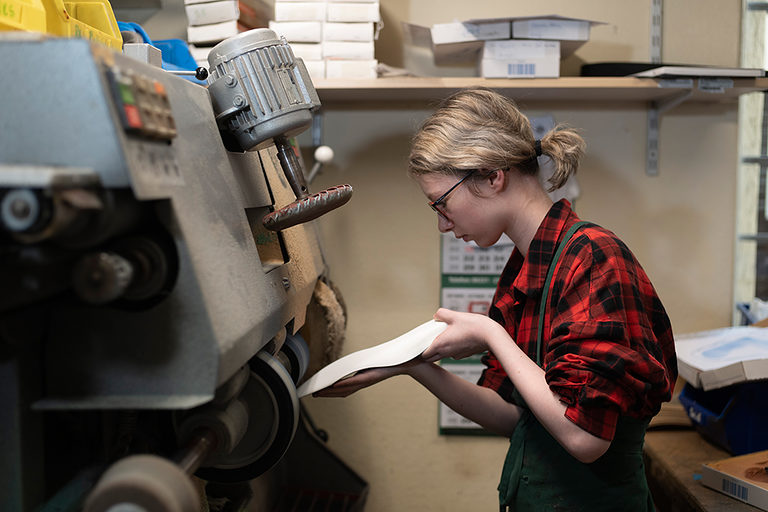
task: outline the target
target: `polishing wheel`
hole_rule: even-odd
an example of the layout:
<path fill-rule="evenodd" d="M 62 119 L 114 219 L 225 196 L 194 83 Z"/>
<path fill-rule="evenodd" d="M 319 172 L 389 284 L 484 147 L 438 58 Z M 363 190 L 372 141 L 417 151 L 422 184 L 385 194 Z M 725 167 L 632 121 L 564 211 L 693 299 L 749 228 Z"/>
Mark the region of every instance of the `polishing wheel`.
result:
<path fill-rule="evenodd" d="M 250 377 L 240 394 L 240 399 L 248 406 L 248 426 L 241 440 L 229 454 L 219 457 L 214 465 L 200 468 L 196 473 L 201 479 L 217 482 L 236 482 L 249 480 L 257 477 L 267 471 L 280 460 L 290 446 L 297 428 L 299 419 L 299 403 L 294 382 L 285 368 L 272 356 L 261 351 L 250 362 Z"/>

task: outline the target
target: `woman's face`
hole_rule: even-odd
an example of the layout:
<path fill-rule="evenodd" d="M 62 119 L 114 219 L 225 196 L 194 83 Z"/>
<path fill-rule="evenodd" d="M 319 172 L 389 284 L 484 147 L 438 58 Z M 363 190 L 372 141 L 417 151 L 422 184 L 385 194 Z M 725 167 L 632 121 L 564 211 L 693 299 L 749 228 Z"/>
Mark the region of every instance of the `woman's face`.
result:
<path fill-rule="evenodd" d="M 451 190 L 462 178 L 440 174 L 428 174 L 414 177 L 430 204 L 443 196 L 450 190 L 449 194 L 441 199 L 436 206 L 439 231 L 443 233 L 452 232 L 456 238 L 460 238 L 467 242 L 472 241 L 482 247 L 488 247 L 497 242 L 503 231 L 499 219 L 493 218 L 490 198 L 483 195 L 484 181 L 478 182 L 481 194 L 475 194 L 465 181 Z"/>

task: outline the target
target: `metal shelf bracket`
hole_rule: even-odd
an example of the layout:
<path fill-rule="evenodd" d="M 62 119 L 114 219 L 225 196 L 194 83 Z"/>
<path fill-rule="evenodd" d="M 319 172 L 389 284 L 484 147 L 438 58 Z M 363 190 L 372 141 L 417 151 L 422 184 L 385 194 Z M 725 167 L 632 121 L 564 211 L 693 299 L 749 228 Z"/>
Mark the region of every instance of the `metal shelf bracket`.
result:
<path fill-rule="evenodd" d="M 693 89 L 684 89 L 681 93 L 663 101 L 657 101 L 651 102 L 647 110 L 647 127 L 646 150 L 646 174 L 649 176 L 657 176 L 659 172 L 659 138 L 661 114 L 666 111 L 682 103 L 692 96 Z"/>

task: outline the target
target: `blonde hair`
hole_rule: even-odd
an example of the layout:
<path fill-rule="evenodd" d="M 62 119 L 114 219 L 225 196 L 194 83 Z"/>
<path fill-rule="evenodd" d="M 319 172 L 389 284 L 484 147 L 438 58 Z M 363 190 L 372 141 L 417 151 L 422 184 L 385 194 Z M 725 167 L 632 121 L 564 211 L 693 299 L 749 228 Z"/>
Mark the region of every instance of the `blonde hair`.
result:
<path fill-rule="evenodd" d="M 424 121 L 412 140 L 408 171 L 411 176 L 438 173 L 456 175 L 471 169 L 477 169 L 489 172 L 497 170 L 515 169 L 526 174 L 536 174 L 538 170 L 534 135 L 528 118 L 521 113 L 513 101 L 489 89 L 480 87 L 462 90 L 443 100 L 435 112 Z M 586 146 L 582 137 L 575 131 L 563 125 L 558 125 L 541 139 L 541 153 L 549 156 L 556 168 L 549 182 L 551 186 L 550 191 L 560 188 L 577 169 Z M 481 178 L 484 173 L 477 173 Z"/>

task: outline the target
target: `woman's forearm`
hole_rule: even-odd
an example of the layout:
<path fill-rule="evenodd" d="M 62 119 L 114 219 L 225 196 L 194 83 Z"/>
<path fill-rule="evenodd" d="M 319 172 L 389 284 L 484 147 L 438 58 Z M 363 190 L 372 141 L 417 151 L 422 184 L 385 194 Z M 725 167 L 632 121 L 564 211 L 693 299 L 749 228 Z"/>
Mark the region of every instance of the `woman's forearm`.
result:
<path fill-rule="evenodd" d="M 569 453 L 582 462 L 593 462 L 608 449 L 610 442 L 594 436 L 569 420 L 565 415 L 566 407 L 558 395 L 551 390 L 545 378 L 545 372 L 510 340 L 506 342 L 500 341 L 493 344 L 492 351 L 504 368 L 512 382 L 538 420 L 549 432 Z"/>
<path fill-rule="evenodd" d="M 449 372 L 434 363 L 423 363 L 409 368 L 407 373 L 424 386 L 442 402 L 457 413 L 491 431 L 500 435 L 510 436 L 520 417 L 520 409 L 504 400 L 493 390 L 477 385 Z"/>

